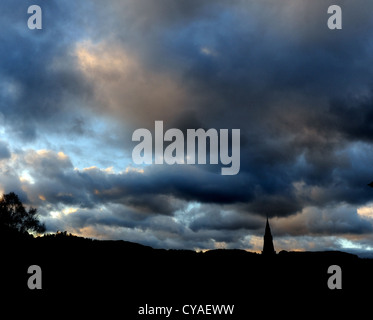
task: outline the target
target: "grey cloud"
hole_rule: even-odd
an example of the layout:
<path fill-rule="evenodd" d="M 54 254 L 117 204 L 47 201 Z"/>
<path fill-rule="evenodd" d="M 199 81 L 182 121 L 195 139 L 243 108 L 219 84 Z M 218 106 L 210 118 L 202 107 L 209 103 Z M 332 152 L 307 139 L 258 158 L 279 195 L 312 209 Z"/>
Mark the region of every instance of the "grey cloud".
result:
<path fill-rule="evenodd" d="M 207 230 L 215 230 L 224 231 L 245 229 L 248 230 L 263 229 L 263 220 L 259 217 L 246 214 L 238 213 L 233 206 L 233 210 L 224 210 L 223 208 L 213 205 L 206 205 L 199 209 L 198 208 L 199 214 L 189 225 L 192 231 Z M 193 212 L 188 212 L 188 215 L 193 215 Z"/>
<path fill-rule="evenodd" d="M 223 240 L 222 231 L 227 231 L 227 241 L 241 241 L 245 230 L 259 230 L 263 216 L 294 218 L 310 206 L 318 209 L 307 220 L 295 225 L 304 233 L 364 233 L 370 230 L 369 224 L 354 214 L 332 212 L 325 223 L 318 223 L 321 211 L 343 202 L 354 205 L 363 205 L 371 200 L 371 190 L 365 186 L 373 178 L 371 145 L 372 139 L 371 36 L 373 3 L 364 0 L 339 2 L 343 9 L 343 30 L 337 33 L 326 29 L 327 5 L 320 1 L 305 3 L 269 1 L 143 1 L 78 2 L 66 1 L 62 3 L 40 1 L 45 13 L 45 28 L 39 33 L 30 33 L 25 24 L 27 1 L 14 2 L 6 0 L 2 6 L 4 17 L 0 25 L 7 32 L 2 35 L 0 83 L 0 111 L 4 116 L 2 123 L 12 138 L 30 142 L 46 138 L 51 134 L 65 138 L 97 138 L 97 153 L 104 153 L 111 148 L 131 153 L 131 130 L 140 127 L 152 128 L 154 120 L 164 120 L 167 127 L 190 128 L 241 128 L 241 171 L 237 177 L 222 177 L 210 166 L 148 167 L 144 173 L 132 172 L 111 174 L 97 168 L 75 170 L 71 160 L 52 152 L 41 154 L 23 151 L 19 166 L 29 170 L 36 183 L 21 182 L 15 168 L 2 171 L 2 185 L 43 208 L 69 205 L 81 207 L 80 213 L 65 217 L 67 222 L 79 228 L 89 225 L 103 232 L 103 226 L 110 226 L 113 237 L 119 236 L 119 226 L 135 239 L 135 235 L 128 230 L 140 225 L 146 237 L 157 230 L 156 242 L 167 234 L 171 243 L 179 245 L 176 229 L 190 245 L 211 245 L 208 236 Z M 202 203 L 206 211 L 181 229 L 171 219 L 189 201 Z M 109 129 L 102 135 L 95 131 L 93 117 L 105 119 Z M 9 160 L 11 140 L 0 144 L 0 158 L 3 162 Z M 97 211 L 100 205 L 116 212 L 101 217 Z M 115 155 L 111 152 L 105 159 L 108 164 Z M 165 230 L 156 229 L 158 222 Z M 229 213 L 222 210 L 229 205 Z"/>
<path fill-rule="evenodd" d="M 290 218 L 286 221 L 283 219 L 272 221 L 274 235 L 279 236 L 287 235 L 298 236 L 306 234 L 316 236 L 331 236 L 355 234 L 355 235 L 364 234 L 370 234 L 373 229 L 372 221 L 357 214 L 356 208 L 346 205 L 341 205 L 333 207 L 329 207 L 322 209 L 311 207 L 306 208 L 299 214 Z"/>
<path fill-rule="evenodd" d="M 5 1 L 1 7 L 10 9 L 7 19 L 3 20 L 3 29 L 7 31 L 2 38 L 0 79 L 2 86 L 9 89 L 3 91 L 0 104 L 0 110 L 3 114 L 7 130 L 17 137 L 25 141 L 33 141 L 49 131 L 61 130 L 64 125 L 63 118 L 67 123 L 71 119 L 74 108 L 70 105 L 89 94 L 89 88 L 83 78 L 72 68 L 73 64 L 68 53 L 70 49 L 71 41 L 77 40 L 83 34 L 78 31 L 70 34 L 71 28 L 82 30 L 79 26 L 82 6 L 69 1 L 59 4 L 46 1 L 41 1 L 38 5 L 42 6 L 44 29 L 35 31 L 27 29 L 27 9 L 29 4 L 26 0 L 15 3 L 11 1 Z M 55 68 L 56 61 L 62 58 L 65 59 L 65 68 L 61 69 Z"/>
<path fill-rule="evenodd" d="M 0 160 L 7 159 L 11 157 L 11 154 L 8 147 L 7 143 L 3 141 L 0 141 Z"/>

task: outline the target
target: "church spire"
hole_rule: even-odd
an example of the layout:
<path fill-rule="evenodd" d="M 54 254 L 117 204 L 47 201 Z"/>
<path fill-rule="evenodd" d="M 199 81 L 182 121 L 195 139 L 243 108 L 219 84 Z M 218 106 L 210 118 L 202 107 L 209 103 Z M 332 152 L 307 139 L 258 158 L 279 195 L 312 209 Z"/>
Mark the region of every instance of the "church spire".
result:
<path fill-rule="evenodd" d="M 264 241 L 262 254 L 267 256 L 276 254 L 276 253 L 274 249 L 273 240 L 271 233 L 270 224 L 269 226 L 268 215 L 267 217 L 265 231 L 264 237 Z"/>

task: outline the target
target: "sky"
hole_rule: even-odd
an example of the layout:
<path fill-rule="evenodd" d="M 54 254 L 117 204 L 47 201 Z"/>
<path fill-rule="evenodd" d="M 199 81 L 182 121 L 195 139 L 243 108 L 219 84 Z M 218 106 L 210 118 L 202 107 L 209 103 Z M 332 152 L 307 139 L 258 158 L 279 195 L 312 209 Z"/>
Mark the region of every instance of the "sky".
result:
<path fill-rule="evenodd" d="M 276 250 L 341 250 L 373 257 L 373 189 L 367 186 L 373 179 L 373 38 L 372 1 L 364 0 L 349 1 L 245 0 L 228 1 L 166 0 L 50 1 L 2 0 L 0 6 L 0 193 L 18 193 L 25 206 L 36 207 L 49 232 L 66 231 L 84 237 L 133 241 L 157 248 L 190 249 L 239 248 L 258 252 L 262 250 L 265 219 L 269 217 Z M 221 165 L 136 165 L 132 159 L 132 151 L 137 143 L 132 141 L 132 132 L 143 127 L 154 133 L 154 121 L 163 121 L 165 128 L 194 129 L 240 129 L 240 172 L 236 175 L 220 175 Z M 343 25 L 342 30 L 328 30 L 328 7 L 334 3 L 342 7 Z M 29 30 L 27 8 L 36 3 L 42 8 L 42 30 Z"/>

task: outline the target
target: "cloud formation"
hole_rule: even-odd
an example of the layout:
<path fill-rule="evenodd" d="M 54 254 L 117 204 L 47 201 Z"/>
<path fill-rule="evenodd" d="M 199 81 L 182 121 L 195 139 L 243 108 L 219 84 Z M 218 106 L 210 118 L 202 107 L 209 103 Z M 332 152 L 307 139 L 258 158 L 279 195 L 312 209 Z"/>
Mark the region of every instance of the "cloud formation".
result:
<path fill-rule="evenodd" d="M 39 5 L 43 8 L 43 30 L 34 33 L 27 29 L 27 1 L 14 2 L 6 0 L 0 7 L 5 14 L 0 25 L 6 31 L 2 37 L 0 83 L 0 121 L 1 125 L 0 156 L 1 189 L 5 192 L 16 191 L 27 204 L 38 206 L 50 230 L 65 229 L 92 236 L 131 239 L 159 247 L 205 248 L 223 246 L 259 249 L 255 237 L 261 236 L 266 215 L 273 217 L 274 233 L 283 239 L 290 235 L 298 237 L 314 237 L 311 242 L 324 237 L 335 237 L 329 247 L 341 248 L 339 240 L 352 235 L 363 237 L 371 232 L 372 217 L 358 214 L 358 208 L 368 208 L 373 192 L 367 185 L 372 178 L 372 86 L 371 11 L 373 4 L 365 0 L 339 2 L 343 10 L 343 29 L 335 33 L 327 29 L 327 4 L 317 0 L 310 3 L 267 1 L 170 1 L 109 1 L 104 5 L 99 1 L 67 1 L 57 4 L 42 0 Z M 218 167 L 209 165 L 136 167 L 131 163 L 132 131 L 138 128 L 153 130 L 155 120 L 163 120 L 166 128 L 241 129 L 241 168 L 238 176 L 220 176 Z M 371 243 L 367 237 L 359 242 Z M 300 246 L 309 248 L 299 239 Z"/>

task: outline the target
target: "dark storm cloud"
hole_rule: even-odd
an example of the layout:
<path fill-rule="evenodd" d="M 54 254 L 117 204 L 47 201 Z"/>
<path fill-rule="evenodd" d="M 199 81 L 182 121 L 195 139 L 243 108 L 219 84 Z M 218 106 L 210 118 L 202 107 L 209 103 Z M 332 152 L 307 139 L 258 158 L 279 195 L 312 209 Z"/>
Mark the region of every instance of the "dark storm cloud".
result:
<path fill-rule="evenodd" d="M 113 108 L 104 109 L 107 114 L 114 116 L 122 115 L 124 122 L 147 126 L 155 120 L 165 118 L 170 120 L 165 126 L 192 127 L 240 128 L 242 133 L 242 168 L 239 177 L 224 177 L 183 167 L 150 169 L 145 175 L 135 174 L 108 177 L 100 171 L 80 172 L 78 185 L 85 185 L 92 194 L 87 202 L 122 201 L 142 209 L 170 214 L 174 211 L 163 196 L 168 194 L 181 199 L 212 203 L 246 203 L 248 212 L 281 216 L 295 214 L 308 205 L 325 205 L 329 202 L 345 200 L 352 203 L 363 203 L 370 197 L 359 172 L 367 168 L 355 168 L 354 177 L 347 178 L 351 158 L 346 150 L 349 145 L 369 135 L 369 103 L 362 103 L 360 114 L 347 124 L 352 115 L 348 96 L 366 90 L 371 84 L 367 81 L 371 72 L 364 66 L 370 64 L 371 56 L 367 47 L 369 33 L 364 30 L 372 25 L 364 10 L 355 6 L 344 11 L 345 29 L 339 33 L 333 33 L 326 29 L 326 5 L 319 3 L 287 6 L 273 2 L 269 5 L 244 0 L 233 4 L 226 1 L 211 2 L 183 1 L 176 3 L 172 1 L 127 1 L 113 3 L 96 17 L 110 15 L 113 21 L 103 26 L 117 46 L 113 51 L 128 50 L 130 57 L 137 56 L 132 78 L 122 79 L 115 76 L 117 70 L 105 69 L 105 78 L 101 79 L 102 69 L 92 69 L 97 78 L 83 79 L 88 89 L 100 85 L 112 77 L 123 84 L 107 92 L 115 103 Z M 136 101 L 132 105 L 120 92 L 133 82 L 135 92 L 148 92 L 153 88 L 136 81 L 137 72 L 143 72 L 158 79 L 159 75 L 168 77 L 179 83 L 183 78 L 182 89 L 194 99 L 181 99 L 177 105 L 164 106 L 165 99 Z M 330 197 L 299 196 L 295 194 L 294 183 L 303 181 L 308 188 L 322 188 Z M 79 93 L 87 90 L 72 75 L 72 81 L 65 81 Z M 102 47 L 92 46 L 93 53 L 102 55 Z M 60 83 L 61 74 L 53 74 L 53 82 Z M 47 88 L 41 92 L 51 91 L 52 95 L 44 95 L 44 99 L 55 95 L 52 88 Z M 312 16 L 312 22 L 302 19 L 305 15 Z M 98 38 L 105 36 L 98 30 L 94 30 Z M 338 103 L 340 94 L 345 103 Z M 171 107 L 174 117 L 168 118 Z M 97 107 L 103 110 L 103 101 Z M 66 92 L 75 92 L 67 87 Z M 360 19 L 365 21 L 364 29 Z M 367 5 L 363 0 L 362 7 Z"/>
<path fill-rule="evenodd" d="M 197 187 L 191 188 L 187 179 L 183 178 L 184 167 L 178 176 L 172 171 L 146 178 L 155 183 L 160 192 L 169 192 L 182 199 L 221 203 L 248 202 L 247 210 L 254 213 L 284 216 L 297 213 L 307 205 L 323 205 L 339 201 L 361 204 L 371 198 L 362 174 L 373 175 L 372 171 L 350 162 L 355 159 L 349 150 L 352 145 L 369 136 L 371 105 L 363 102 L 359 115 L 350 122 L 353 116 L 349 101 L 356 96 L 367 95 L 370 100 L 371 74 L 370 33 L 372 22 L 365 10 L 372 5 L 362 1 L 353 6 L 342 0 L 344 29 L 337 33 L 327 29 L 327 5 L 320 2 L 309 4 L 270 2 L 264 5 L 253 1 L 229 2 L 178 2 L 160 1 L 152 5 L 154 10 L 149 10 L 145 2 L 115 2 L 115 9 L 126 18 L 116 21 L 116 26 L 131 25 L 123 34 L 116 31 L 123 28 L 111 29 L 111 34 L 124 47 L 128 47 L 140 57 L 140 62 L 149 70 L 166 72 L 176 81 L 182 80 L 183 87 L 194 100 L 174 106 L 176 116 L 169 120 L 170 126 L 193 127 L 241 128 L 242 135 L 241 178 L 204 175 L 199 179 L 193 175 Z M 309 189 L 320 188 L 329 196 L 295 195 L 294 183 L 302 181 Z M 136 122 L 147 124 L 158 119 L 167 118 L 168 108 L 163 109 L 155 104 L 156 117 L 145 111 Z M 347 101 L 345 106 L 337 100 Z"/>
<path fill-rule="evenodd" d="M 30 172 L 36 183 L 29 187 L 36 199 L 38 195 L 42 195 L 51 203 L 72 204 L 89 208 L 110 203 L 122 204 L 132 208 L 141 214 L 160 214 L 171 215 L 179 209 L 180 204 L 177 199 L 187 201 L 195 201 L 208 204 L 228 204 L 232 206 L 232 210 L 242 213 L 246 212 L 272 216 L 287 216 L 301 211 L 304 206 L 316 205 L 322 207 L 334 202 L 363 203 L 371 199 L 371 190 L 363 183 L 366 176 L 366 172 L 361 172 L 360 178 L 355 176 L 359 173 L 350 174 L 350 166 L 335 171 L 335 175 L 332 179 L 333 185 L 309 185 L 305 182 L 298 182 L 285 189 L 285 182 L 280 193 L 280 186 L 266 186 L 257 182 L 255 189 L 242 176 L 238 176 L 234 179 L 226 179 L 222 180 L 220 175 L 188 166 L 165 168 L 163 166 L 149 167 L 142 173 L 135 171 L 131 171 L 120 173 L 112 173 L 95 167 L 82 170 L 75 170 L 67 156 L 50 152 L 30 152 L 25 157 L 25 161 L 30 167 Z M 229 214 L 229 218 L 222 219 L 211 219 L 213 225 L 221 224 L 222 229 L 225 223 L 225 229 L 245 227 L 249 221 L 239 215 Z M 342 181 L 350 180 L 357 184 L 354 188 Z M 193 228 L 198 228 L 199 222 L 206 224 L 202 219 L 194 223 Z M 368 157 L 366 163 L 362 163 L 362 168 L 368 169 Z M 216 214 L 211 211 L 211 216 L 221 215 L 216 208 Z"/>
<path fill-rule="evenodd" d="M 31 188 L 36 197 L 41 194 L 52 203 L 60 203 L 79 204 L 84 207 L 91 207 L 99 204 L 112 203 L 120 203 L 135 208 L 138 212 L 165 214 L 170 215 L 178 208 L 173 199 L 197 201 L 208 203 L 232 203 L 246 200 L 247 191 L 236 184 L 245 182 L 240 178 L 235 182 L 227 180 L 223 182 L 219 180 L 220 175 L 206 171 L 201 172 L 198 168 L 185 166 L 181 168 L 174 167 L 170 168 L 159 167 L 147 168 L 144 173 L 133 171 L 118 173 L 111 173 L 95 167 L 75 171 L 67 156 L 46 151 L 37 153 L 31 152 L 24 156 L 24 161 L 30 168 L 30 172 L 36 183 Z"/>
<path fill-rule="evenodd" d="M 236 176 L 221 176 L 215 166 L 154 166 L 145 168 L 143 173 L 136 171 L 121 172 L 99 169 L 94 161 L 88 169 L 77 169 L 68 154 L 59 153 L 58 142 L 50 143 L 52 151 L 12 150 L 19 157 L 17 166 L 2 171 L 2 184 L 7 192 L 16 191 L 31 203 L 38 205 L 46 218 L 50 209 L 62 210 L 66 206 L 78 207 L 79 211 L 63 216 L 60 221 L 77 229 L 92 226 L 103 232 L 108 226 L 113 237 L 119 237 L 116 228 L 141 229 L 157 245 L 169 238 L 168 246 L 180 245 L 180 235 L 189 246 L 210 246 L 211 240 L 233 242 L 242 240 L 245 230 L 259 230 L 265 216 L 290 218 L 303 216 L 294 226 L 306 234 L 366 233 L 371 231 L 370 223 L 349 211 L 343 211 L 341 221 L 333 210 L 329 216 L 322 210 L 343 204 L 364 205 L 372 199 L 372 190 L 365 185 L 373 178 L 371 141 L 373 130 L 372 51 L 371 40 L 373 3 L 363 0 L 337 2 L 343 7 L 343 30 L 331 31 L 326 28 L 328 4 L 321 1 L 305 3 L 294 1 L 214 1 L 128 0 L 124 1 L 60 2 L 38 1 L 43 10 L 43 30 L 36 32 L 26 29 L 28 1 L 6 1 L 2 3 L 1 35 L 0 106 L 2 124 L 10 134 L 24 141 L 34 141 L 52 134 L 63 138 L 97 136 L 97 146 L 87 146 L 86 154 L 101 153 L 108 163 L 115 157 L 108 147 L 131 154 L 131 134 L 136 127 L 152 128 L 155 120 L 163 120 L 166 128 L 236 128 L 241 130 L 241 172 Z M 89 115 L 94 115 L 110 124 L 100 136 L 93 131 Z M 192 217 L 183 224 L 175 222 L 178 213 L 195 201 L 203 206 L 186 212 Z M 0 162 L 10 159 L 11 141 L 0 143 Z M 19 178 L 26 167 L 34 181 Z M 318 208 L 304 217 L 301 213 L 308 207 Z M 324 223 L 316 218 L 325 215 Z"/>
<path fill-rule="evenodd" d="M 28 30 L 27 25 L 27 8 L 31 4 L 27 1 L 3 1 L 0 8 L 10 12 L 5 13 L 6 19 L 2 20 L 1 27 L 3 31 L 2 36 L 2 45 L 0 49 L 1 64 L 0 79 L 3 88 L 0 103 L 0 112 L 2 112 L 7 130 L 18 137 L 27 141 L 34 141 L 40 134 L 50 131 L 54 132 L 65 129 L 63 119 L 67 122 L 76 118 L 72 104 L 86 95 L 89 90 L 82 78 L 71 66 L 73 61 L 69 61 L 68 52 L 72 43 L 81 37 L 82 23 L 81 6 L 69 1 L 61 3 L 42 1 L 38 3 L 43 9 L 43 30 Z M 66 58 L 64 68 L 56 68 L 56 63 L 60 57 Z"/>
<path fill-rule="evenodd" d="M 330 127 L 330 131 L 334 131 L 344 136 L 344 139 L 362 141 L 371 143 L 373 138 L 373 103 L 372 90 L 364 95 L 356 97 L 342 97 L 331 102 L 329 110 L 329 117 L 326 122 Z"/>

